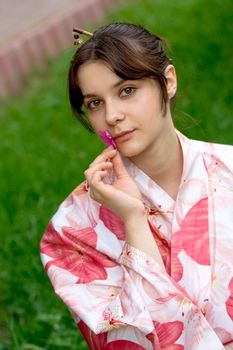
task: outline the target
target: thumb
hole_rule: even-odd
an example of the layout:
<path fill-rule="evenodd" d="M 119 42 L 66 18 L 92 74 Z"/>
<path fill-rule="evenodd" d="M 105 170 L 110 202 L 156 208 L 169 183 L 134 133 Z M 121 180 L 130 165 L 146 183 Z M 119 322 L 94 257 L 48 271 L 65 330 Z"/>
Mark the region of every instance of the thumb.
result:
<path fill-rule="evenodd" d="M 112 159 L 113 168 L 117 178 L 128 177 L 129 175 L 129 174 L 124 164 L 120 154 L 118 151 L 115 156 Z"/>

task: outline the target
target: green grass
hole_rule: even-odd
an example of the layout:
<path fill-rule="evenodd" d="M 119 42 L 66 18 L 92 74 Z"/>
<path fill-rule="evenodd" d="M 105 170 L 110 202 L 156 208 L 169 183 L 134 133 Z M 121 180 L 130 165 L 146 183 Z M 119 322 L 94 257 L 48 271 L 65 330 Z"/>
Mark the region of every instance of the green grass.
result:
<path fill-rule="evenodd" d="M 39 241 L 48 221 L 66 195 L 83 179 L 83 171 L 102 148 L 100 141 L 80 127 L 70 112 L 66 89 L 66 73 L 73 49 L 67 51 L 51 63 L 47 71 L 33 76 L 21 96 L 2 102 L 0 107 L 1 137 L 0 155 L 1 159 L 0 176 L 1 199 L 0 204 L 0 243 L 1 247 L 0 260 L 0 350 L 12 349 L 17 350 L 50 350 L 87 349 L 67 309 L 55 295 L 42 268 L 39 256 Z M 233 56 L 232 45 L 232 2 L 228 0 L 178 0 L 174 1 L 162 0 L 135 0 L 122 5 L 107 17 L 105 22 L 114 21 L 131 21 L 145 25 L 151 30 L 160 34 L 168 39 L 172 48 L 169 54 L 173 57 L 178 73 L 179 88 L 175 118 L 177 125 L 190 137 L 232 144 L 233 126 L 232 112 L 233 105 L 231 80 Z"/>

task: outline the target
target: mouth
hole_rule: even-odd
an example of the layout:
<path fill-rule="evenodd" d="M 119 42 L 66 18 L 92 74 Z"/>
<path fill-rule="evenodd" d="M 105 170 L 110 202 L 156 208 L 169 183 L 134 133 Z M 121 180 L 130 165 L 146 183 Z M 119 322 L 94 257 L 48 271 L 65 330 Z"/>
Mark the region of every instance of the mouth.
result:
<path fill-rule="evenodd" d="M 125 140 L 129 138 L 135 130 L 134 129 L 132 130 L 127 130 L 115 135 L 113 138 L 115 142 L 116 140 L 117 142 L 121 140 Z"/>

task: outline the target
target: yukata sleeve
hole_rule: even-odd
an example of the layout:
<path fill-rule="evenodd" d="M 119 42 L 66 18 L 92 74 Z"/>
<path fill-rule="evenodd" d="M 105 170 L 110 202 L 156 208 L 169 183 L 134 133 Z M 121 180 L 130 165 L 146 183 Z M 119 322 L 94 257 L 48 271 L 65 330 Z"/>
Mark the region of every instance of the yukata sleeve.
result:
<path fill-rule="evenodd" d="M 154 326 L 154 332 L 157 334 L 160 344 L 174 346 L 179 344 L 179 349 L 185 349 L 212 350 L 225 349 L 223 345 L 201 311 L 183 288 L 166 273 L 155 260 L 141 251 L 125 243 L 122 253 L 119 259 L 119 263 L 127 270 L 130 277 L 137 286 L 146 308 L 149 312 Z"/>
<path fill-rule="evenodd" d="M 78 227 L 76 222 L 71 225 L 72 218 L 69 221 L 69 226 L 63 212 L 68 208 L 62 208 L 54 217 L 49 224 L 42 238 L 40 246 L 42 262 L 56 293 L 63 301 L 67 305 L 75 319 L 79 319 L 87 325 L 93 332 L 97 334 L 128 326 L 132 326 L 137 328 L 145 334 L 149 333 L 153 330 L 154 326 L 148 311 L 145 306 L 135 283 L 125 267 L 119 264 L 118 259 L 122 251 L 122 246 L 116 236 L 107 231 L 101 222 L 95 226 L 89 225 Z"/>

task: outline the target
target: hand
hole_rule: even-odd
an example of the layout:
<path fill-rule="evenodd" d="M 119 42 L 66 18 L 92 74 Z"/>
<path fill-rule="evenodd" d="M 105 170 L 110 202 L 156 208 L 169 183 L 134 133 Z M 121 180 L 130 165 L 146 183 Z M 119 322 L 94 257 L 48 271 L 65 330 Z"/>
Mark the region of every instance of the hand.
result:
<path fill-rule="evenodd" d="M 114 212 L 125 221 L 126 221 L 136 215 L 143 214 L 143 216 L 145 211 L 140 192 L 136 184 L 125 168 L 120 155 L 118 151 L 109 148 L 99 155 L 84 173 L 90 187 L 90 195 L 93 199 L 106 206 Z M 106 180 L 108 176 L 108 171 L 113 171 L 115 175 L 115 180 L 111 185 L 107 184 Z"/>

